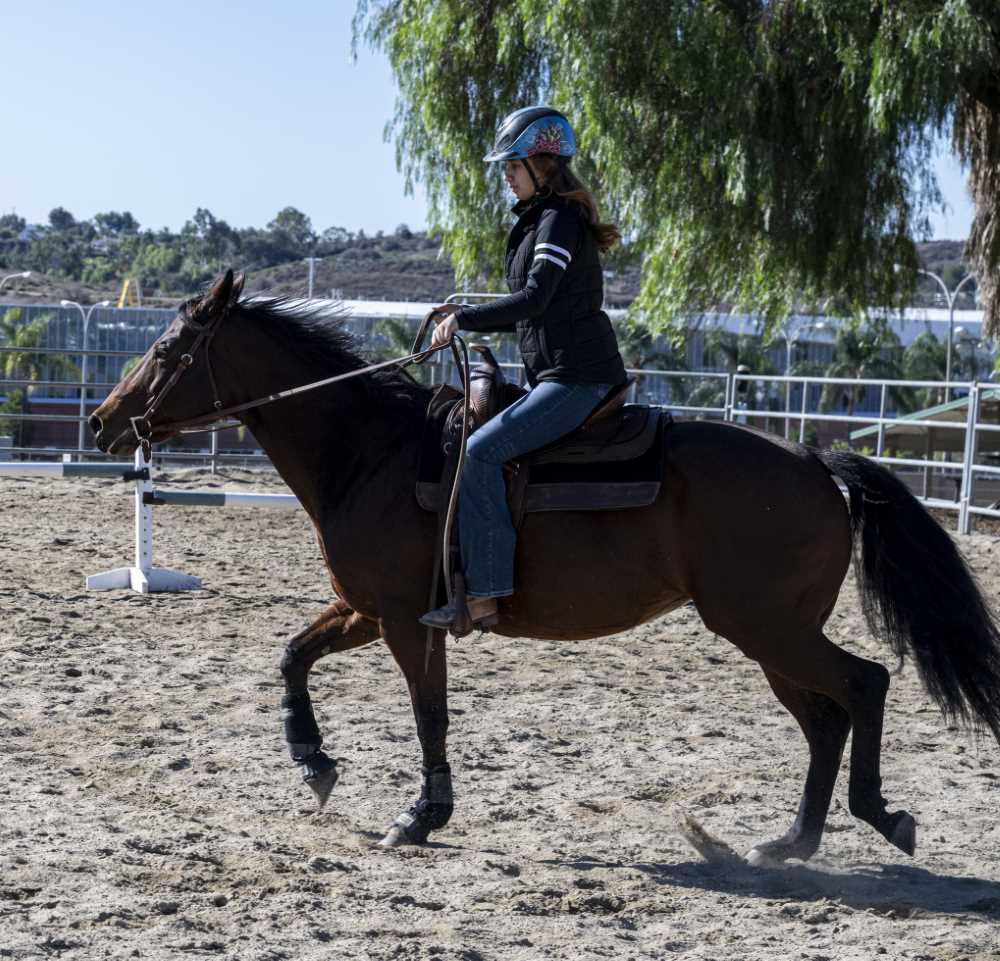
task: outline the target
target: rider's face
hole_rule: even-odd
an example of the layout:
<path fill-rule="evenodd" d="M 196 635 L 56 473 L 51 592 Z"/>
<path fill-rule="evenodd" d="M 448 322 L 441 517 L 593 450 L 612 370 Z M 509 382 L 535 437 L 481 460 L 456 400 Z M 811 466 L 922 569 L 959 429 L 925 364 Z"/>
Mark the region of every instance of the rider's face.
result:
<path fill-rule="evenodd" d="M 517 160 L 509 160 L 504 163 L 504 177 L 505 181 L 520 202 L 534 196 L 535 188 L 528 170 L 525 165 L 525 161 Z"/>

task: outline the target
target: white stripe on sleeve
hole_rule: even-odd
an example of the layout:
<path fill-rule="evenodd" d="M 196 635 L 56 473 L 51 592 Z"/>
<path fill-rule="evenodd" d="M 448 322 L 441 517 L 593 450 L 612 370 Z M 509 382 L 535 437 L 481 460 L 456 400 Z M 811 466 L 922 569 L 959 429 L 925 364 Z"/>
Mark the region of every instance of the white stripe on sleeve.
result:
<path fill-rule="evenodd" d="M 541 243 L 537 243 L 534 248 L 536 251 L 544 249 L 550 250 L 564 257 L 568 263 L 572 258 L 571 252 L 557 245 L 545 242 Z"/>
<path fill-rule="evenodd" d="M 550 261 L 554 263 L 563 269 L 566 269 L 567 263 L 563 261 L 559 258 L 546 253 L 536 253 L 534 257 L 534 261 L 542 259 Z"/>

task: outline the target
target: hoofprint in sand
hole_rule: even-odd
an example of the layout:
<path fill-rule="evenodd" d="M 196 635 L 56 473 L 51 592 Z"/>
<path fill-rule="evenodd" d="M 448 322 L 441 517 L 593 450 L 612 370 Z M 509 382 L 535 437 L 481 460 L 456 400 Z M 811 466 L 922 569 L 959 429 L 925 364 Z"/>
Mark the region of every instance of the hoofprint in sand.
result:
<path fill-rule="evenodd" d="M 156 513 L 156 561 L 203 578 L 204 591 L 177 595 L 86 592 L 84 576 L 129 561 L 132 517 L 121 482 L 0 477 L 0 958 L 229 958 L 249 961 L 345 958 L 538 959 L 542 958 L 869 959 L 986 959 L 1000 952 L 1000 747 L 946 726 L 909 667 L 892 679 L 884 740 L 884 794 L 918 817 L 918 855 L 909 860 L 846 811 L 846 768 L 842 772 L 822 849 L 808 866 L 753 869 L 731 855 L 786 830 L 795 813 L 806 765 L 805 741 L 754 665 L 705 629 L 691 607 L 611 639 L 569 643 L 471 637 L 450 645 L 450 749 L 458 802 L 452 822 L 427 847 L 383 850 L 374 845 L 391 819 L 419 792 L 419 750 L 403 680 L 382 643 L 321 661 L 314 672 L 314 704 L 344 775 L 321 815 L 288 759 L 281 735 L 279 659 L 285 638 L 308 623 L 332 598 L 310 523 L 301 511 L 164 508 Z M 892 666 L 890 655 L 867 634 L 850 579 L 828 629 L 837 644 Z M 1000 540 L 980 534 L 959 542 L 991 599 L 998 597 Z M 268 475 L 232 472 L 222 479 L 192 472 L 159 479 L 170 487 L 276 490 Z M 685 829 L 720 839 L 701 856 L 686 840 Z"/>

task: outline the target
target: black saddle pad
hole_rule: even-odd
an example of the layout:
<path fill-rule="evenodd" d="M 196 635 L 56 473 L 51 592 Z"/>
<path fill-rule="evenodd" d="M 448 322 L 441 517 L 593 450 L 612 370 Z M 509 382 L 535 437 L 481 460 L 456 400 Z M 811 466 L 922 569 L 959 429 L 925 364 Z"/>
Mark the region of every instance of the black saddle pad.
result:
<path fill-rule="evenodd" d="M 596 423 L 584 432 L 576 432 L 522 458 L 519 466 L 530 468 L 524 507 L 525 512 L 552 510 L 608 510 L 647 506 L 654 502 L 659 493 L 663 471 L 664 432 L 672 421 L 669 413 L 639 405 L 623 407 L 622 413 Z M 422 440 L 416 493 L 419 504 L 427 510 L 438 511 L 441 502 L 440 481 L 444 463 L 442 435 L 449 413 L 461 397 L 455 389 L 445 386 L 437 391 L 429 406 Z"/>

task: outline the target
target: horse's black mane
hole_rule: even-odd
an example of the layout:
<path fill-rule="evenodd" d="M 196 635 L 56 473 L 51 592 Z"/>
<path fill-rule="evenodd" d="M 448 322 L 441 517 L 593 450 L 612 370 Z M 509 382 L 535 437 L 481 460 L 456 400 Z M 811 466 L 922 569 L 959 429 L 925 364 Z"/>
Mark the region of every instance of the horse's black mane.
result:
<path fill-rule="evenodd" d="M 362 354 L 363 348 L 347 325 L 350 320 L 349 310 L 338 304 L 316 304 L 289 297 L 263 297 L 254 295 L 240 300 L 234 305 L 241 313 L 273 332 L 295 353 L 317 366 L 333 374 L 361 368 L 380 359 Z M 365 384 L 374 399 L 389 403 L 420 400 L 428 391 L 405 371 L 390 368 L 358 379 Z"/>

